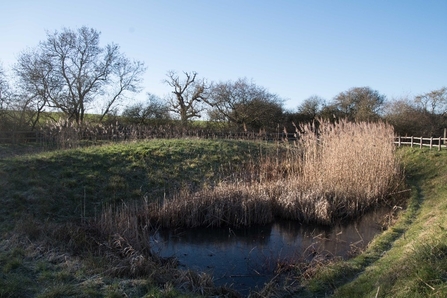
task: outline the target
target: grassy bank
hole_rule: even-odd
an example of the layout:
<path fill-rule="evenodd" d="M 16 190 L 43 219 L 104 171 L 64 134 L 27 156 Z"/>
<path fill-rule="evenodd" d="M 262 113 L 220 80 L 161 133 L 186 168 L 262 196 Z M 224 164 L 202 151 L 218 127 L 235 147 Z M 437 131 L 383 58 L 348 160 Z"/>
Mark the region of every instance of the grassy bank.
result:
<path fill-rule="evenodd" d="M 15 219 L 23 213 L 30 213 L 39 219 L 46 218 L 63 221 L 83 217 L 92 217 L 103 205 L 130 201 L 144 197 L 153 200 L 169 195 L 186 185 L 191 188 L 214 181 L 224 179 L 226 175 L 240 171 L 246 164 L 256 159 L 262 145 L 258 143 L 231 141 L 171 140 L 155 140 L 149 142 L 125 143 L 80 149 L 59 151 L 28 155 L 0 160 L 0 173 L 4 210 L 8 210 L 8 216 L 2 218 L 7 222 L 11 222 L 11 215 Z"/>
<path fill-rule="evenodd" d="M 447 178 L 447 152 L 424 149 L 403 148 L 397 151 L 406 167 L 407 184 L 411 189 L 411 196 L 406 210 L 401 215 L 395 225 L 376 238 L 365 252 L 357 257 L 346 262 L 339 262 L 311 272 L 310 278 L 301 272 L 294 277 L 295 295 L 302 297 L 325 297 L 329 296 L 340 297 L 447 297 L 447 291 Z"/>
<path fill-rule="evenodd" d="M 142 234 L 127 234 L 129 225 L 141 225 L 141 214 L 145 217 L 152 201 L 161 206 L 164 199 L 182 192 L 202 194 L 211 189 L 217 189 L 228 182 L 233 186 L 238 183 L 247 189 L 245 182 L 266 182 L 264 192 L 268 196 L 280 194 L 286 188 L 279 178 L 289 177 L 301 169 L 288 164 L 290 148 L 279 149 L 275 144 L 231 141 L 179 140 L 154 140 L 149 142 L 129 143 L 4 158 L 0 160 L 1 218 L 0 271 L 0 297 L 55 297 L 66 296 L 89 297 L 121 297 L 125 295 L 135 297 L 184 297 L 220 295 L 237 296 L 231 289 L 214 288 L 210 277 L 199 273 L 177 270 L 174 260 L 160 260 L 143 245 L 138 246 Z M 399 296 L 400 283 L 406 283 L 407 291 L 414 290 L 412 283 L 420 285 L 420 289 L 431 289 L 427 293 L 440 293 L 445 282 L 445 269 L 442 264 L 445 240 L 437 233 L 446 228 L 441 210 L 447 210 L 441 203 L 442 193 L 447 191 L 441 181 L 447 177 L 440 165 L 446 164 L 447 154 L 443 152 L 419 150 L 400 150 L 413 190 L 410 205 L 397 224 L 378 238 L 365 253 L 350 261 L 293 273 L 285 287 L 278 288 L 272 283 L 270 290 L 261 293 L 261 297 L 283 295 L 323 296 L 334 293 L 342 297 L 374 296 L 379 288 L 379 296 L 392 293 Z M 432 277 L 420 272 L 421 264 L 427 264 L 427 272 L 439 265 Z M 278 156 L 285 156 L 285 162 L 278 167 Z M 399 278 L 390 278 L 393 272 L 400 272 Z M 124 209 L 135 215 L 131 221 Z M 399 253 L 392 253 L 398 246 L 402 248 Z M 223 189 L 224 194 L 239 192 L 229 192 L 227 187 Z M 248 188 L 247 198 L 255 188 Z M 406 256 L 414 253 L 412 262 Z M 426 224 L 431 220 L 435 226 Z"/>
<path fill-rule="evenodd" d="M 0 160 L 0 230 L 1 234 L 0 255 L 0 297 L 55 297 L 66 296 L 103 297 L 142 296 L 146 294 L 178 296 L 180 290 L 192 293 L 210 288 L 210 278 L 188 271 L 178 272 L 175 264 L 158 258 L 145 248 L 137 251 L 138 247 L 132 246 L 115 231 L 108 232 L 112 225 L 101 226 L 100 219 L 107 217 L 108 211 L 122 205 L 131 206 L 136 201 L 158 202 L 181 189 L 195 189 L 219 180 L 223 180 L 259 159 L 259 152 L 276 151 L 275 146 L 253 142 L 184 140 L 154 140 L 147 142 L 114 144 L 97 147 L 19 155 L 15 148 L 3 148 L 5 153 Z M 210 289 L 207 293 L 219 293 L 219 289 Z M 118 214 L 113 213 L 115 225 Z"/>

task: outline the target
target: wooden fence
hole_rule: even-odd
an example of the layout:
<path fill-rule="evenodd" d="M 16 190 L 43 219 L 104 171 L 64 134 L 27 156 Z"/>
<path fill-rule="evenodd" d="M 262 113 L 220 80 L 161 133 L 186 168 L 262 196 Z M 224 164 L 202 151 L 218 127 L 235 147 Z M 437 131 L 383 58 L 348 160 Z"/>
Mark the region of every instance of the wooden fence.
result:
<path fill-rule="evenodd" d="M 117 128 L 115 127 L 111 129 L 79 130 L 64 129 L 60 130 L 14 131 L 0 131 L 0 144 L 13 144 L 36 143 L 45 147 L 62 148 L 72 148 L 77 147 L 81 144 L 86 145 L 90 144 L 93 145 L 105 142 L 116 142 L 163 138 L 163 139 L 184 138 L 219 139 L 253 140 L 270 141 L 282 141 L 287 140 L 291 141 L 296 140 L 296 135 L 293 133 L 278 132 L 280 133 L 240 131 L 216 131 L 208 129 L 200 129 L 182 130 L 177 128 L 159 129 L 154 129 L 141 127 L 131 128 Z"/>
<path fill-rule="evenodd" d="M 434 148 L 438 148 L 436 149 L 441 150 L 443 148 L 447 148 L 447 138 L 445 137 L 429 137 L 431 138 L 417 137 L 412 136 L 410 137 L 405 137 L 399 136 L 395 138 L 395 142 L 394 143 L 399 147 L 403 146 L 404 145 L 414 147 L 420 147 L 418 148 L 429 147 L 430 149 Z"/>
<path fill-rule="evenodd" d="M 0 144 L 4 144 L 7 143 L 12 144 L 33 143 L 38 143 L 43 140 L 43 135 L 38 131 L 16 131 L 13 130 L 9 131 L 0 131 Z"/>
<path fill-rule="evenodd" d="M 103 141 L 119 141 L 160 138 L 170 138 L 193 137 L 205 139 L 231 139 L 252 140 L 275 141 L 282 141 L 287 140 L 292 141 L 296 140 L 296 134 L 280 132 L 276 133 L 256 132 L 232 132 L 228 131 L 220 132 L 209 130 L 185 130 L 181 132 L 174 129 L 169 130 L 135 129 L 128 131 L 127 129 L 116 129 L 90 132 L 88 133 L 84 132 L 80 134 L 76 133 L 77 137 L 73 138 L 73 134 L 68 134 L 53 131 L 49 132 L 45 131 L 0 131 L 0 143 L 20 144 L 27 143 L 36 143 L 44 146 L 57 147 L 77 147 L 79 141 L 88 140 L 93 144 Z M 428 138 L 411 136 L 411 137 L 397 136 L 393 142 L 399 147 L 404 146 L 409 146 L 419 148 L 427 147 L 440 150 L 447 149 L 447 137 L 432 137 Z"/>

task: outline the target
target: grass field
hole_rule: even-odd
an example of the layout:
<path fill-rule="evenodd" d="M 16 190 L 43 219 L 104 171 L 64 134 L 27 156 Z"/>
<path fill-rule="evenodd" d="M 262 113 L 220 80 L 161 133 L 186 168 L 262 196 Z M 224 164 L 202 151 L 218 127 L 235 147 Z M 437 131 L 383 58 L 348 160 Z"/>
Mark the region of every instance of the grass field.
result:
<path fill-rule="evenodd" d="M 151 274 L 141 279 L 136 272 L 125 272 L 121 268 L 132 268 L 132 264 L 122 262 L 131 260 L 123 255 L 123 251 L 129 252 L 129 247 L 116 248 L 120 239 L 110 239 L 101 231 L 92 231 L 93 221 L 104 209 L 145 199 L 151 201 L 161 200 L 182 188 L 194 189 L 232 175 L 257 159 L 260 152 L 275 150 L 275 146 L 253 142 L 184 140 L 155 140 L 147 142 L 114 144 L 97 147 L 19 155 L 13 153 L 28 153 L 34 148 L 15 148 L 1 147 L 4 153 L 0 163 L 0 217 L 2 238 L 0 253 L 0 297 L 58 297 L 62 296 L 109 297 L 120 296 L 124 293 L 131 296 L 153 295 L 166 296 L 177 296 L 176 284 L 188 285 L 184 292 L 191 292 L 191 288 L 202 289 L 195 279 L 201 280 L 196 273 L 188 272 L 178 273 L 174 267 L 159 260 L 155 264 L 147 251 L 145 269 L 158 268 Z M 158 284 L 165 284 L 159 289 Z"/>
<path fill-rule="evenodd" d="M 0 297 L 123 297 L 187 297 L 219 295 L 238 296 L 229 289 L 212 287 L 211 277 L 194 272 L 177 270 L 172 260 L 162 260 L 118 235 L 99 229 L 115 207 L 129 206 L 145 197 L 147 202 L 158 202 L 182 190 L 195 191 L 215 185 L 216 181 L 253 180 L 244 176 L 234 175 L 249 169 L 264 173 L 274 165 L 279 154 L 277 145 L 256 142 L 191 140 L 155 140 L 148 142 L 114 144 L 80 149 L 38 153 L 15 156 L 13 148 L 1 147 L 2 152 L 8 152 L 0 160 L 0 212 L 1 224 L 0 263 Z M 333 295 L 340 297 L 396 297 L 446 296 L 447 292 L 447 265 L 446 206 L 447 152 L 440 151 L 402 149 L 397 152 L 406 170 L 407 183 L 411 190 L 408 206 L 394 225 L 377 238 L 364 253 L 351 260 L 303 270 L 292 271 L 288 280 L 281 287 L 273 286 L 261 293 L 254 293 L 253 297 L 280 296 L 286 294 L 302 297 L 322 297 Z M 270 156 L 268 168 L 260 167 L 266 156 Z M 112 212 L 115 220 L 121 214 Z M 32 148 L 26 148 L 22 153 L 29 153 Z"/>

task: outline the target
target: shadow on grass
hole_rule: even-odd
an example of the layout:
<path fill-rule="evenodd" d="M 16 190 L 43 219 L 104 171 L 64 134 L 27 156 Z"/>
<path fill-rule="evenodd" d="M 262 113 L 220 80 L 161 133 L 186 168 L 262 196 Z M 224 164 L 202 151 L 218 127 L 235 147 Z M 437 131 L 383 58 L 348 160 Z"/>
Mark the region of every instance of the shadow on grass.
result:
<path fill-rule="evenodd" d="M 154 140 L 147 142 L 118 144 L 80 149 L 59 151 L 5 158 L 0 161 L 0 186 L 2 190 L 0 201 L 3 206 L 2 211 L 5 221 L 12 222 L 11 218 L 18 218 L 24 214 L 30 214 L 36 218 L 60 221 L 68 221 L 76 218 L 95 217 L 104 205 L 111 205 L 145 198 L 151 202 L 160 201 L 184 187 L 192 189 L 220 180 L 226 175 L 237 172 L 245 166 L 247 162 L 252 162 L 259 150 L 259 143 L 252 142 L 188 140 Z"/>

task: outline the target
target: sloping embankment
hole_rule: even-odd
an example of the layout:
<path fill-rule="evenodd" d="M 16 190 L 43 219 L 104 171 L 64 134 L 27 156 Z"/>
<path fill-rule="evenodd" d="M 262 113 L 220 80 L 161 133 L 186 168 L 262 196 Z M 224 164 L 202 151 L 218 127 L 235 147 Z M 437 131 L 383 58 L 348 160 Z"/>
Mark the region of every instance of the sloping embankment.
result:
<path fill-rule="evenodd" d="M 408 186 L 411 190 L 411 196 L 406 209 L 395 224 L 372 242 L 368 249 L 361 255 L 346 262 L 337 263 L 317 271 L 312 279 L 303 281 L 298 291 L 300 297 L 326 297 L 330 295 L 337 297 L 447 297 L 447 162 L 447 151 L 439 151 L 424 149 L 412 149 L 407 148 L 398 150 L 405 167 Z"/>

